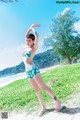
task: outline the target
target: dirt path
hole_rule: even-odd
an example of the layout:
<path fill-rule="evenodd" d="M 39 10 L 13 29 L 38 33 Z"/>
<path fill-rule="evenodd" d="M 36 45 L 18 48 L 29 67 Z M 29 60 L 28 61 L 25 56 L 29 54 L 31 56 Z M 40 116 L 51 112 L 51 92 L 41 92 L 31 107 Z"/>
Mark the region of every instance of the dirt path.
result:
<path fill-rule="evenodd" d="M 16 113 L 17 112 L 12 112 L 9 114 L 9 118 L 6 120 L 80 120 L 80 92 L 76 94 L 69 97 L 68 99 L 65 103 L 65 105 L 68 107 L 61 112 L 58 112 L 58 113 L 53 110 L 55 109 L 50 109 L 50 111 L 42 116 L 43 117 L 38 117 L 37 112 L 35 114 L 33 111 L 33 114 L 29 114 L 29 115 L 25 112 L 21 112 L 23 111 Z"/>

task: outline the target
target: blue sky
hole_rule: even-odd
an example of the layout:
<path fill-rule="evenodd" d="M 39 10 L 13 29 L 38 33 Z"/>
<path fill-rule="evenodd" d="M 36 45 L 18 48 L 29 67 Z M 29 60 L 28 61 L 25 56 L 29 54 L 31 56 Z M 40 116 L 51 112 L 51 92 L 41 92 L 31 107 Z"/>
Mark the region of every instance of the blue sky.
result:
<path fill-rule="evenodd" d="M 45 36 L 51 33 L 50 30 L 50 24 L 52 23 L 51 19 L 53 19 L 58 13 L 63 11 L 66 8 L 71 8 L 76 11 L 76 14 L 79 18 L 80 14 L 80 4 L 56 4 L 56 0 L 19 0 L 19 2 L 9 3 L 0 2 L 0 70 L 5 68 L 8 67 L 14 66 L 18 64 L 22 61 L 22 57 L 21 54 L 23 51 L 23 47 L 25 43 L 25 35 L 26 31 L 31 24 L 36 23 L 40 23 L 41 25 L 41 27 L 35 29 L 37 30 L 40 37 L 39 45 L 39 49 L 38 49 L 37 53 L 43 51 L 42 44 L 43 46 L 43 40 Z"/>

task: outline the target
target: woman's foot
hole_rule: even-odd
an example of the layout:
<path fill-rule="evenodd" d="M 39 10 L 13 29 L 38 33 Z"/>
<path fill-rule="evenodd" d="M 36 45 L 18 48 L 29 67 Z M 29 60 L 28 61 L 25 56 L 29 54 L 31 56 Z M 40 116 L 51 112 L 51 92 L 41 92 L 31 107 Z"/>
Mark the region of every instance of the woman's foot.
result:
<path fill-rule="evenodd" d="M 57 100 L 56 102 L 55 109 L 58 113 L 61 109 L 61 102 Z"/>
<path fill-rule="evenodd" d="M 47 108 L 43 109 L 39 112 L 38 116 L 41 117 L 46 111 L 46 109 Z"/>

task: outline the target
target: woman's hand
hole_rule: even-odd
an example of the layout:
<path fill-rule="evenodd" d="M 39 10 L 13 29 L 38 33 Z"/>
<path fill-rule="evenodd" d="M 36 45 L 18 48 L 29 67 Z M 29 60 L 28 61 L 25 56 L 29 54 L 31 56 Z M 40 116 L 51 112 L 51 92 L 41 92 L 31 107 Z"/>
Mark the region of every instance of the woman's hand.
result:
<path fill-rule="evenodd" d="M 37 37 L 38 35 L 35 30 L 34 27 L 39 27 L 41 25 L 39 24 L 32 24 L 29 28 L 27 32 L 26 31 L 26 36 L 28 36 L 32 30 L 36 35 Z"/>
<path fill-rule="evenodd" d="M 35 27 L 39 27 L 41 25 L 39 24 L 33 24 L 32 23 L 31 28 Z"/>

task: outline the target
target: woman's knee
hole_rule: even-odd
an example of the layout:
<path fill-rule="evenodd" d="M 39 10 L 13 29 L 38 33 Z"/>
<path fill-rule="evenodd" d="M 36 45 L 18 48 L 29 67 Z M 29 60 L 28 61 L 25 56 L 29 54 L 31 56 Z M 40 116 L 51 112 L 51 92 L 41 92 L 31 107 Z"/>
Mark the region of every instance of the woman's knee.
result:
<path fill-rule="evenodd" d="M 45 85 L 41 85 L 40 88 L 45 90 L 49 88 Z"/>
<path fill-rule="evenodd" d="M 35 92 L 38 93 L 40 92 L 40 89 L 38 88 L 34 88 Z"/>
<path fill-rule="evenodd" d="M 34 79 L 29 82 L 32 84 L 32 85 L 36 93 L 37 92 L 38 94 L 39 90 L 40 92 L 39 87 L 35 80 Z"/>

